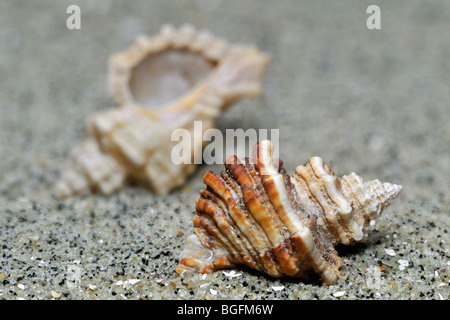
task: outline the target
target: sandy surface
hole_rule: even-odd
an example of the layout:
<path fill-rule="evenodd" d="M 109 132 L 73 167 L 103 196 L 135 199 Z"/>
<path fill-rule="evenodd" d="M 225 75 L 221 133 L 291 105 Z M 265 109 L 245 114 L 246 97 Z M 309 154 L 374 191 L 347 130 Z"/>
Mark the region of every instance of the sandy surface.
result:
<path fill-rule="evenodd" d="M 98 1 L 22 1 L 2 0 L 0 7 L 0 299 L 138 299 L 449 299 L 450 241 L 449 187 L 450 163 L 450 37 L 450 1 L 407 1 L 381 2 L 382 30 L 366 29 L 366 1 L 344 1 L 334 4 L 324 1 L 213 1 Z M 253 43 L 273 56 L 263 82 L 264 94 L 259 98 L 240 101 L 218 120 L 218 128 L 255 128 L 280 129 L 280 154 L 288 173 L 314 155 L 320 155 L 340 176 L 354 171 L 367 179 L 378 179 L 404 185 L 403 193 L 373 226 L 368 241 L 355 247 L 339 249 L 343 258 L 342 277 L 335 285 L 325 287 L 288 280 L 276 280 L 254 272 L 237 270 L 237 277 L 221 272 L 182 280 L 175 275 L 175 268 L 186 237 L 193 231 L 192 223 L 195 201 L 203 185 L 202 178 L 208 169 L 220 172 L 222 165 L 200 166 L 184 188 L 164 197 L 158 197 L 139 187 L 128 187 L 111 196 L 90 195 L 58 201 L 51 196 L 51 189 L 72 147 L 85 138 L 84 121 L 88 115 L 114 106 L 105 92 L 107 58 L 110 54 L 127 48 L 139 33 L 153 34 L 164 23 L 180 24 L 187 22 L 235 42 Z M 79 4 L 82 11 L 82 30 L 66 29 L 66 9 L 69 4 Z"/>

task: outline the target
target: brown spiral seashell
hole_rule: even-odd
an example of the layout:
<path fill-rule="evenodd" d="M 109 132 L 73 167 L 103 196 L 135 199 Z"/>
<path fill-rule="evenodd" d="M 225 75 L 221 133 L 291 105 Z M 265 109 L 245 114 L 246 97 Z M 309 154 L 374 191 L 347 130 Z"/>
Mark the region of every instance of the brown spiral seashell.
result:
<path fill-rule="evenodd" d="M 319 279 L 325 284 L 332 284 L 338 279 L 342 262 L 335 249 L 338 244 L 353 244 L 366 238 L 370 221 L 379 216 L 383 210 L 402 189 L 400 185 L 385 183 L 375 180 L 367 182 L 354 173 L 338 178 L 320 157 L 312 157 L 307 164 L 298 166 L 291 176 L 287 175 L 280 160 L 272 160 L 272 142 L 265 140 L 255 145 L 251 163 L 248 157 L 243 164 L 233 155 L 226 160 L 226 170 L 218 176 L 210 171 L 203 177 L 207 188 L 200 192 L 200 197 L 196 203 L 196 212 L 193 220 L 195 233 L 188 237 L 176 270 L 178 274 L 188 271 L 208 273 L 238 265 L 244 265 L 275 277 L 287 276 L 300 278 L 304 281 Z"/>
<path fill-rule="evenodd" d="M 193 132 L 195 121 L 202 121 L 201 133 L 192 134 L 191 148 L 194 153 L 204 147 L 203 134 L 206 130 L 214 127 L 215 120 L 233 103 L 241 98 L 256 96 L 262 92 L 261 79 L 270 57 L 252 46 L 232 44 L 204 30 L 198 31 L 190 25 L 185 25 L 178 29 L 166 24 L 160 32 L 150 37 L 140 35 L 128 50 L 112 55 L 109 62 L 109 73 L 108 86 L 110 94 L 118 107 L 91 115 L 87 121 L 88 138 L 72 150 L 69 161 L 54 189 L 55 195 L 60 198 L 82 193 L 97 192 L 108 194 L 117 190 L 129 181 L 142 183 L 158 194 L 166 194 L 175 188 L 182 185 L 195 168 L 195 162 L 175 164 L 171 161 L 171 152 L 177 142 L 171 140 L 171 134 L 176 129 L 184 129 Z"/>

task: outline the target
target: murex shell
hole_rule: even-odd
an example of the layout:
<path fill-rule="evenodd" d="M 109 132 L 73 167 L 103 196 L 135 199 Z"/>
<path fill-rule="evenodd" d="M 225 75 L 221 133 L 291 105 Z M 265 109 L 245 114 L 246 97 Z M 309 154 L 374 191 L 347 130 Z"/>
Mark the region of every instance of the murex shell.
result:
<path fill-rule="evenodd" d="M 196 213 L 193 221 L 195 233 L 187 238 L 185 247 L 181 254 L 179 264 L 176 270 L 178 274 L 189 271 L 208 273 L 221 269 L 244 265 L 275 277 L 297 277 L 305 281 L 321 280 L 325 284 L 332 284 L 338 279 L 342 262 L 335 249 L 335 245 L 342 244 L 349 245 L 367 238 L 370 221 L 379 216 L 383 210 L 402 189 L 401 186 L 388 183 L 382 183 L 378 180 L 366 182 L 355 173 L 337 178 L 329 167 L 318 157 L 312 157 L 307 164 L 298 166 L 291 176 L 287 175 L 280 160 L 272 160 L 272 141 L 264 140 L 255 145 L 251 161 L 248 157 L 243 164 L 233 155 L 226 160 L 226 170 L 217 176 L 210 171 L 203 177 L 207 188 L 200 192 L 200 197 L 196 203 Z"/>
<path fill-rule="evenodd" d="M 233 44 L 213 36 L 209 31 L 198 31 L 188 24 L 178 29 L 166 24 L 158 34 L 151 37 L 139 36 L 131 48 L 124 52 L 113 55 L 109 62 L 109 90 L 112 97 L 119 107 L 92 115 L 87 122 L 88 138 L 72 150 L 68 164 L 54 189 L 56 197 L 66 197 L 71 195 L 95 191 L 108 194 L 118 189 L 127 181 L 141 182 L 149 186 L 151 190 L 159 194 L 165 194 L 184 183 L 185 179 L 194 169 L 194 163 L 175 165 L 171 160 L 171 151 L 176 142 L 171 142 L 171 134 L 174 129 L 182 128 L 193 131 L 194 121 L 201 120 L 203 133 L 214 126 L 215 119 L 235 101 L 247 96 L 258 96 L 261 92 L 261 78 L 270 58 L 252 46 Z M 195 138 L 191 145 L 193 150 L 205 146 L 201 135 L 191 135 Z"/>

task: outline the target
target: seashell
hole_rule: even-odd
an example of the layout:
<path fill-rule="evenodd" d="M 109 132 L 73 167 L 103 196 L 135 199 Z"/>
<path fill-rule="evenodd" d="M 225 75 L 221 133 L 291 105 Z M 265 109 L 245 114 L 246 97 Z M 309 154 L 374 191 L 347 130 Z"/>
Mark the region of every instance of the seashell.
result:
<path fill-rule="evenodd" d="M 171 141 L 171 135 L 174 129 L 183 128 L 192 133 L 194 129 L 194 121 L 202 121 L 202 132 L 197 132 L 191 144 L 192 151 L 204 148 L 203 133 L 214 126 L 214 120 L 236 100 L 249 96 L 258 96 L 261 92 L 261 78 L 270 58 L 252 46 L 233 44 L 214 36 L 207 31 L 198 31 L 188 24 L 178 29 L 166 24 L 159 33 L 151 37 L 139 36 L 133 46 L 126 51 L 114 55 L 110 58 L 108 88 L 113 99 L 119 107 L 94 114 L 87 121 L 88 139 L 71 152 L 69 162 L 55 188 L 55 196 L 62 197 L 96 191 L 107 194 L 115 191 L 128 181 L 143 183 L 158 194 L 166 194 L 174 188 L 182 185 L 187 177 L 194 169 L 194 162 L 185 164 L 175 165 L 171 160 L 171 150 L 178 142 Z"/>
<path fill-rule="evenodd" d="M 191 272 L 210 273 L 220 269 L 232 268 L 238 265 L 244 265 L 275 277 L 297 277 L 305 281 L 321 280 L 325 284 L 332 284 L 339 278 L 342 262 L 335 249 L 338 244 L 350 245 L 367 238 L 370 221 L 379 216 L 383 210 L 402 189 L 400 185 L 385 183 L 375 180 L 367 182 L 354 173 L 338 178 L 320 157 L 312 157 L 307 164 L 298 166 L 290 177 L 283 168 L 281 160 L 272 160 L 272 141 L 264 140 L 254 146 L 252 158 L 248 158 L 242 163 L 233 155 L 226 160 L 226 170 L 217 176 L 210 171 L 204 176 L 205 189 L 200 192 L 200 197 L 196 203 L 196 212 L 193 221 L 195 232 L 187 238 L 185 247 L 180 256 L 180 262 L 176 269 L 176 273 Z"/>

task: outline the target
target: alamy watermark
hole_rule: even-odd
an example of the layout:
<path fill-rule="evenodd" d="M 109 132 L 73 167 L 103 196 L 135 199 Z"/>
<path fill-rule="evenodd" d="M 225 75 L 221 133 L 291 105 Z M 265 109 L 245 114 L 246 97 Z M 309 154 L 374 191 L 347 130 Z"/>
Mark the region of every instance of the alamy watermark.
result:
<path fill-rule="evenodd" d="M 366 24 L 367 28 L 371 30 L 376 29 L 381 29 L 381 10 L 379 6 L 375 5 L 371 5 L 367 8 L 366 12 L 367 14 L 371 14 L 368 18 L 366 22 Z"/>
<path fill-rule="evenodd" d="M 192 131 L 182 128 L 176 129 L 171 133 L 171 142 L 179 142 L 172 148 L 171 155 L 171 159 L 173 163 L 177 165 L 186 164 L 225 164 L 228 157 L 232 155 L 236 155 L 238 159 L 243 159 L 250 156 L 250 162 L 254 161 L 251 157 L 254 145 L 263 140 L 271 140 L 273 144 L 272 147 L 272 158 L 279 158 L 279 129 L 251 129 L 244 130 L 240 128 L 236 129 L 226 129 L 224 133 L 218 129 L 212 128 L 203 131 L 203 121 L 194 121 L 194 127 Z M 210 142 L 203 148 L 204 142 Z"/>
<path fill-rule="evenodd" d="M 69 30 L 81 30 L 81 8 L 77 5 L 69 5 L 66 10 L 66 13 L 71 15 L 66 19 L 66 25 Z M 372 30 L 377 29 L 381 29 L 381 8 L 377 5 L 371 5 L 367 7 L 366 13 L 371 15 L 366 19 L 366 25 L 368 29 Z"/>
<path fill-rule="evenodd" d="M 81 28 L 81 10 L 79 6 L 77 5 L 71 5 L 67 7 L 66 13 L 71 15 L 67 18 L 66 23 L 66 25 L 69 30 L 75 30 L 73 29 L 80 30 Z"/>

